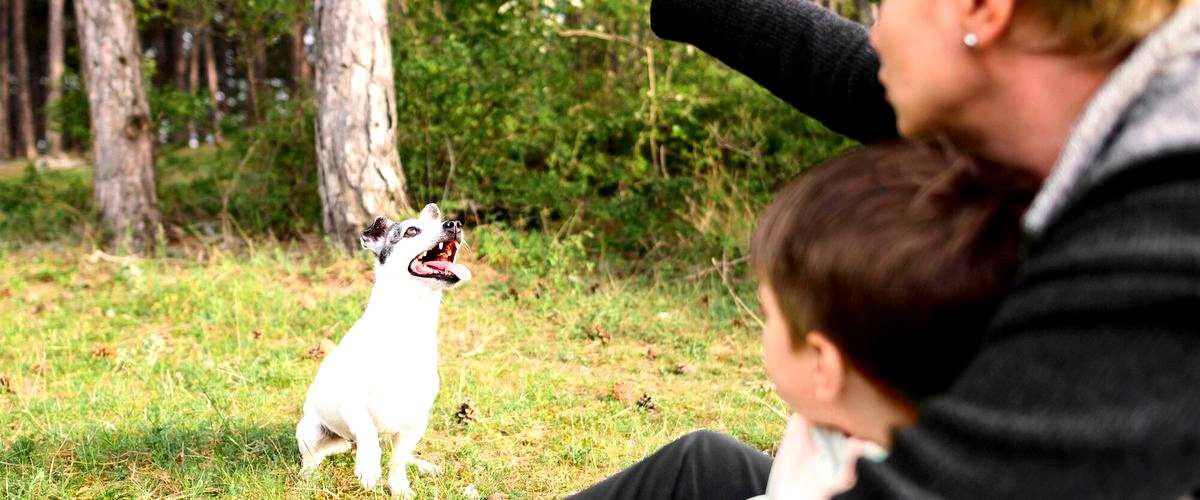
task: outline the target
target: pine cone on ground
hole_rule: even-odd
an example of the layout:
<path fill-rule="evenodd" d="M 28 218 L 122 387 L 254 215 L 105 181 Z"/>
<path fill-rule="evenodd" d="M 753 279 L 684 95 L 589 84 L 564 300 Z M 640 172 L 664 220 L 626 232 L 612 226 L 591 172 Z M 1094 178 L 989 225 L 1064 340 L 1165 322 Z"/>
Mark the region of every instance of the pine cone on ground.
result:
<path fill-rule="evenodd" d="M 638 400 L 636 404 L 638 408 L 648 411 L 656 411 L 658 408 L 656 404 L 652 398 L 649 394 L 643 394 L 643 396 Z"/>
<path fill-rule="evenodd" d="M 455 415 L 455 419 L 458 424 L 463 425 L 468 425 L 477 419 L 475 410 L 469 401 L 461 403 Z"/>

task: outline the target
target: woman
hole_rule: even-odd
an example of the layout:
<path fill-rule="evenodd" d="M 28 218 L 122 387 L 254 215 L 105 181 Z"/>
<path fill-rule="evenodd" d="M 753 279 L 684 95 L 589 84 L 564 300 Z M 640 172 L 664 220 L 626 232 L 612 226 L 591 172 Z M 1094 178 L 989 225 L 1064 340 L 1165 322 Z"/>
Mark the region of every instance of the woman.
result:
<path fill-rule="evenodd" d="M 1018 282 L 995 317 L 982 352 L 949 393 L 923 407 L 916 427 L 895 431 L 890 459 L 878 464 L 859 461 L 857 486 L 838 498 L 1177 498 L 1200 489 L 1200 289 L 1200 6 L 1179 0 L 883 0 L 878 21 L 870 32 L 801 0 L 653 0 L 652 27 L 662 37 L 695 44 L 838 132 L 866 142 L 894 137 L 943 138 L 990 161 L 1040 174 L 1046 180 L 1025 221 L 1029 244 Z M 581 498 L 743 498 L 763 492 L 769 460 L 724 436 L 706 432 L 687 435 L 638 464 L 580 494 Z"/>

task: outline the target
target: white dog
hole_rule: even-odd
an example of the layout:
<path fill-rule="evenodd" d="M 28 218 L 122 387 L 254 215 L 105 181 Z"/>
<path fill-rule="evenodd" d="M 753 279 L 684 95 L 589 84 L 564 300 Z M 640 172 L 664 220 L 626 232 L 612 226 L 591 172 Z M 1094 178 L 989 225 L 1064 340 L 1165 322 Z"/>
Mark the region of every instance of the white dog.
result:
<path fill-rule="evenodd" d="M 470 270 L 454 261 L 464 233 L 458 221 L 442 222 L 439 208 L 432 203 L 424 208 L 419 217 L 395 224 L 381 216 L 361 235 L 362 246 L 376 254 L 375 283 L 366 311 L 322 363 L 305 399 L 303 417 L 295 430 L 302 461 L 301 473 L 312 474 L 325 457 L 357 447 L 355 473 L 365 489 L 374 489 L 382 475 L 380 435 L 392 435 L 393 448 L 389 468 L 388 485 L 394 495 L 412 495 L 405 465 L 413 463 L 421 474 L 435 473 L 438 467 L 411 454 L 426 430 L 429 414 L 440 384 L 437 369 L 437 327 L 442 291 L 471 279 Z"/>

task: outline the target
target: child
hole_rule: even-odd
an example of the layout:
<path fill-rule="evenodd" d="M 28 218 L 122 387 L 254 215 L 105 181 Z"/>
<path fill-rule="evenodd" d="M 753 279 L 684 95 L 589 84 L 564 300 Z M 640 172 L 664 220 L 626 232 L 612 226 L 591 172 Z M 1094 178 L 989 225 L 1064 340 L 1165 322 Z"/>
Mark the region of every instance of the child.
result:
<path fill-rule="evenodd" d="M 867 458 L 879 458 L 857 439 L 888 448 L 895 430 L 913 423 L 921 402 L 946 390 L 973 357 L 996 303 L 1014 275 L 1021 235 L 1020 219 L 1037 186 L 1035 180 L 994 167 L 982 169 L 936 147 L 902 143 L 858 149 L 807 172 L 782 190 L 762 218 L 752 243 L 752 263 L 760 282 L 759 294 L 766 318 L 763 339 L 765 369 L 780 395 L 795 412 L 772 468 L 767 494 L 769 498 L 822 498 L 853 485 L 853 457 L 866 451 Z"/>

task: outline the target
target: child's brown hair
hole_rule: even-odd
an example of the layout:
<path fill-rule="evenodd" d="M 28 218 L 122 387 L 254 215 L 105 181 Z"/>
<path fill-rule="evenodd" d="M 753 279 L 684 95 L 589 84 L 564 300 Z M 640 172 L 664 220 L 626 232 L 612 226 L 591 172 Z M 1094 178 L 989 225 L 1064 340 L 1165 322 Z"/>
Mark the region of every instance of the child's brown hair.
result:
<path fill-rule="evenodd" d="M 773 289 L 788 326 L 794 349 L 803 344 L 806 333 L 819 330 L 836 343 L 850 362 L 868 377 L 903 396 L 917 400 L 945 391 L 978 350 L 988 320 L 1014 274 L 1021 240 L 1020 220 L 1038 185 L 1033 178 L 997 167 L 980 168 L 966 158 L 932 145 L 896 143 L 860 148 L 808 171 L 781 190 L 760 221 L 752 242 L 752 262 L 757 275 Z"/>

